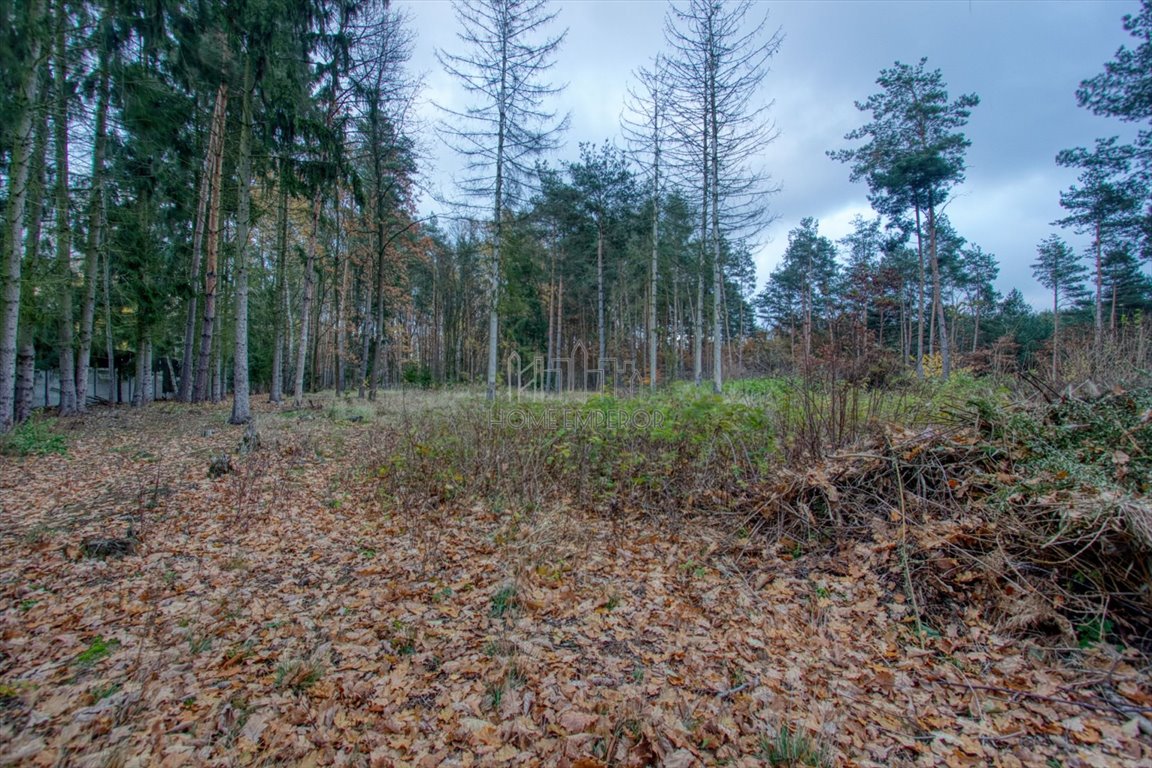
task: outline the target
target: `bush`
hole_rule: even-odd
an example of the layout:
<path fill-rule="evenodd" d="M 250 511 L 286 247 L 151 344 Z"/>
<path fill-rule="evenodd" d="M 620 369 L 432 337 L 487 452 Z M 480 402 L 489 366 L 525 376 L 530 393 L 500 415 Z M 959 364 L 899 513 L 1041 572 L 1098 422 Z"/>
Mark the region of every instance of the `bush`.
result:
<path fill-rule="evenodd" d="M 15 427 L 0 444 L 4 453 L 19 456 L 60 454 L 64 455 L 67 451 L 67 442 L 64 436 L 53 431 L 46 421 L 41 418 L 33 418 Z"/>
<path fill-rule="evenodd" d="M 571 500 L 583 506 L 675 514 L 691 510 L 722 509 L 729 494 L 738 493 L 766 472 L 776 449 L 763 409 L 692 391 L 623 399 L 599 394 L 586 399 L 560 398 L 514 403 L 465 403 L 450 413 L 421 413 L 407 419 L 397 434 L 377 440 L 379 446 L 394 446 L 387 455 L 373 459 L 384 495 L 399 506 L 438 504 L 463 497 L 534 505 L 549 501 Z"/>

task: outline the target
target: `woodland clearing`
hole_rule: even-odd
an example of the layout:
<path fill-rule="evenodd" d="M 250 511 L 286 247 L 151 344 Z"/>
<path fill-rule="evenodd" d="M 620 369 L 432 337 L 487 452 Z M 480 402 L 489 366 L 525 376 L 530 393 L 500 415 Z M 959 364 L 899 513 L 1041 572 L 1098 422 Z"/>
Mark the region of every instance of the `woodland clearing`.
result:
<path fill-rule="evenodd" d="M 258 406 L 259 448 L 241 453 L 244 427 L 225 427 L 225 406 L 158 403 L 146 409 L 98 409 L 86 416 L 38 424 L 63 440 L 63 453 L 0 458 L 0 764 L 100 766 L 191 765 L 666 765 L 892 765 L 1104 766 L 1152 764 L 1152 691 L 1144 655 L 1107 642 L 1034 642 L 973 601 L 922 624 L 925 594 L 900 540 L 955 537 L 955 532 L 878 513 L 861 536 L 833 539 L 773 527 L 768 503 L 799 503 L 795 487 L 822 488 L 827 475 L 790 485 L 780 478 L 715 504 L 753 511 L 743 518 L 647 514 L 642 507 L 544 495 L 529 505 L 502 493 L 448 492 L 478 479 L 450 476 L 434 495 L 403 490 L 443 457 L 423 444 L 397 445 L 414 408 L 457 432 L 449 395 L 414 398 L 386 391 L 376 405 L 326 399 L 294 412 Z M 391 460 L 400 453 L 430 460 L 401 469 Z"/>

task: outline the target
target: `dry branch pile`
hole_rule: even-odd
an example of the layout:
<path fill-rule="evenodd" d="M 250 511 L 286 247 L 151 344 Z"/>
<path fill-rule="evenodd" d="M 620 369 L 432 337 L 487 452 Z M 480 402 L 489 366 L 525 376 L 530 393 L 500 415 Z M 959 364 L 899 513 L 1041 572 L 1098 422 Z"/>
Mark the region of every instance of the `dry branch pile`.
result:
<path fill-rule="evenodd" d="M 891 427 L 865 443 L 833 455 L 805 470 L 782 470 L 751 512 L 757 524 L 794 538 L 851 538 L 895 542 L 902 548 L 902 575 L 929 624 L 941 612 L 956 616 L 975 604 L 998 618 L 1005 628 L 1060 634 L 1065 641 L 1096 641 L 1113 631 L 1124 640 L 1147 648 L 1152 634 L 1152 507 L 1146 495 L 1152 467 L 1144 446 L 1152 446 L 1149 412 L 1152 391 L 1118 392 L 1091 402 L 1067 399 L 1051 405 L 998 410 L 977 402 L 953 418 L 960 426 L 915 430 Z"/>

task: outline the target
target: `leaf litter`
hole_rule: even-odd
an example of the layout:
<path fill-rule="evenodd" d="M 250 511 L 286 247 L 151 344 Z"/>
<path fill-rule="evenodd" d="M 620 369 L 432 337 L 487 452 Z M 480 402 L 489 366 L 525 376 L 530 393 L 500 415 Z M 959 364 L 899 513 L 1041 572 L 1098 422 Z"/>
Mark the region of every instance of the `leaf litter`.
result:
<path fill-rule="evenodd" d="M 105 411 L 67 422 L 68 454 L 0 461 L 0 765 L 203 765 L 494 766 L 793 765 L 1099 766 L 1152 764 L 1145 715 L 1152 716 L 1152 691 L 1142 657 L 1103 644 L 1071 653 L 1027 643 L 971 609 L 933 627 L 921 626 L 893 574 L 901 570 L 899 547 L 881 535 L 832 548 L 734 535 L 704 523 L 601 515 L 563 505 L 511 510 L 470 501 L 417 510 L 389 509 L 357 458 L 373 439 L 371 424 L 304 422 L 262 413 L 263 448 L 234 460 L 233 472 L 209 478 L 211 458 L 235 453 L 241 430 L 219 428 L 221 408 L 160 405 L 144 412 Z M 115 558 L 86 555 L 83 541 L 136 541 Z"/>

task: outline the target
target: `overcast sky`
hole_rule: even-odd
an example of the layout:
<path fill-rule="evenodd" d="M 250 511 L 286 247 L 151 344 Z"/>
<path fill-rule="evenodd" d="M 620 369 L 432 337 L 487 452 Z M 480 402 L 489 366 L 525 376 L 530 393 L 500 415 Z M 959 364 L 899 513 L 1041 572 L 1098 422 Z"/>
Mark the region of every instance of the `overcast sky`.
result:
<path fill-rule="evenodd" d="M 756 259 L 761 286 L 787 245 L 787 234 L 805 215 L 819 218 L 822 232 L 836 240 L 846 234 L 855 213 L 871 216 L 864 183 L 850 184 L 847 167 L 826 157 L 826 150 L 847 146 L 842 136 L 867 119 L 853 104 L 876 91 L 879 71 L 897 61 L 913 64 L 925 55 L 930 68 L 941 68 L 952 98 L 974 91 L 982 100 L 970 118 L 967 180 L 946 211 L 960 234 L 1000 258 L 1000 291 L 1019 287 L 1035 305 L 1046 297 L 1030 275 L 1037 243 L 1056 229 L 1049 223 L 1064 215 L 1058 203 L 1059 192 L 1075 181 L 1075 172 L 1055 166 L 1054 157 L 1060 149 L 1092 143 L 1096 137 L 1131 134 L 1130 127 L 1077 108 L 1074 92 L 1080 81 L 1099 72 L 1119 47 L 1133 42 L 1121 27 L 1122 15 L 1138 11 L 1136 0 L 1041 1 L 895 0 L 890 2 L 795 0 L 755 4 L 755 14 L 768 16 L 769 33 L 779 27 L 785 38 L 764 82 L 763 99 L 773 101 L 771 114 L 781 134 L 761 160 L 781 190 L 770 201 L 775 220 Z M 554 106 L 571 114 L 571 126 L 557 161 L 575 160 L 579 142 L 619 141 L 619 117 L 631 73 L 664 49 L 663 24 L 667 3 L 656 0 L 571 0 L 561 3 L 555 30 L 569 29 L 553 71 L 554 81 L 569 84 Z M 425 101 L 420 110 L 429 125 L 437 118 L 430 102 L 463 105 L 461 91 L 438 67 L 433 51 L 455 47 L 456 21 L 449 2 L 416 0 L 395 3 L 410 14 L 417 39 L 411 68 L 425 77 Z M 447 149 L 433 142 L 431 184 L 442 184 L 457 164 Z M 1085 242 L 1069 232 L 1065 236 L 1076 244 Z"/>

